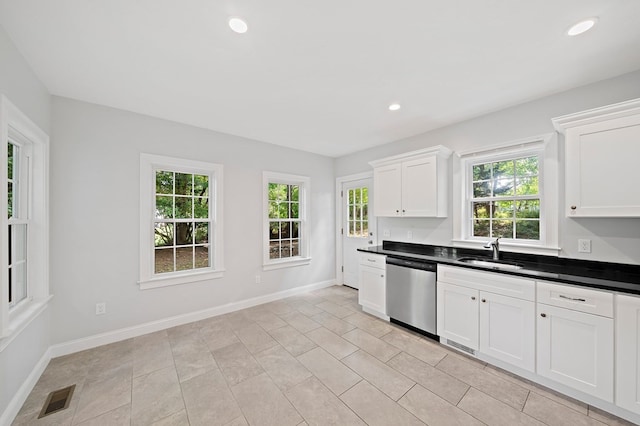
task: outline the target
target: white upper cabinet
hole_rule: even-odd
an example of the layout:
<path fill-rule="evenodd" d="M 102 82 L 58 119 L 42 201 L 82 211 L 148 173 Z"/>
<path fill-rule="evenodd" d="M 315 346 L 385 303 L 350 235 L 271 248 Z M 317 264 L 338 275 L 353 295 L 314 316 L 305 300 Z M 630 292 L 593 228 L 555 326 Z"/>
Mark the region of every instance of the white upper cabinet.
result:
<path fill-rule="evenodd" d="M 553 119 L 554 126 L 560 132 L 565 134 L 565 207 L 566 215 L 570 217 L 640 217 L 640 179 L 640 169 L 638 165 L 640 157 L 640 99 L 564 116 Z"/>
<path fill-rule="evenodd" d="M 443 146 L 438 146 L 369 162 L 374 168 L 374 209 L 376 216 L 433 217 L 447 217 L 448 192 L 447 194 L 448 166 L 448 161 L 451 151 Z"/>

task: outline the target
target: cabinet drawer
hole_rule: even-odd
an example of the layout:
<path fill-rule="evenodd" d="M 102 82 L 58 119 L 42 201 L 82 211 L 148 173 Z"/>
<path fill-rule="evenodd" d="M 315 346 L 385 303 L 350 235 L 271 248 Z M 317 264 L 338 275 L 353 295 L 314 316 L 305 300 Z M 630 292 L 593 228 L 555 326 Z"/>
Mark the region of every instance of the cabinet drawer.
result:
<path fill-rule="evenodd" d="M 360 252 L 360 264 L 376 268 L 382 269 L 386 269 L 386 257 L 382 255 L 371 254 L 362 252 Z"/>
<path fill-rule="evenodd" d="M 613 294 L 604 291 L 594 290 L 576 286 L 561 285 L 544 282 L 537 282 L 537 294 L 538 302 L 549 305 L 567 308 L 573 310 L 613 318 Z"/>
<path fill-rule="evenodd" d="M 438 265 L 438 281 L 459 285 L 493 293 L 526 300 L 535 301 L 535 282 L 529 279 L 512 276 L 494 272 L 487 272 L 464 268 Z"/>

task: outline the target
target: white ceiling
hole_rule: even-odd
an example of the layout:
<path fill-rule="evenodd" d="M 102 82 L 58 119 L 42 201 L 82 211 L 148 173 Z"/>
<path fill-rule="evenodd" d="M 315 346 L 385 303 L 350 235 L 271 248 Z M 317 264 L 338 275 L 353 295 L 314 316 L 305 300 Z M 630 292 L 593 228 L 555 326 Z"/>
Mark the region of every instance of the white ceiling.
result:
<path fill-rule="evenodd" d="M 52 94 L 109 106 L 330 156 L 338 156 L 386 143 L 546 95 L 640 69 L 640 0 L 625 0 L 180 0 L 0 0 L 0 23 Z M 600 19 L 593 31 L 571 38 L 564 34 L 570 25 L 590 15 Z M 250 30 L 243 36 L 232 32 L 227 24 L 229 16 L 241 16 L 247 20 Z M 402 103 L 402 109 L 391 113 L 387 108 L 392 101 Z"/>

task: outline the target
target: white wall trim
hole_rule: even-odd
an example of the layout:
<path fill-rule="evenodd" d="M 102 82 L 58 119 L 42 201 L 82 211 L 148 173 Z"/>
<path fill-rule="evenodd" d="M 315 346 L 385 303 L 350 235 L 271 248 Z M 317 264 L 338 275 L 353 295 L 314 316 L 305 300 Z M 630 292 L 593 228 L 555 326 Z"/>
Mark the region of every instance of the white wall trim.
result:
<path fill-rule="evenodd" d="M 335 279 L 324 281 L 273 293 L 198 311 L 166 318 L 99 334 L 54 345 L 49 350 L 51 357 L 57 357 L 108 344 L 177 326 L 232 312 L 289 297 L 294 295 L 335 285 Z"/>
<path fill-rule="evenodd" d="M 342 185 L 346 182 L 355 181 L 357 180 L 373 178 L 373 170 L 370 171 L 344 176 L 336 178 L 335 196 L 336 216 L 336 268 L 336 281 L 338 285 L 344 285 L 344 275 L 342 271 L 343 248 L 341 231 L 342 223 L 343 208 L 341 195 Z M 372 207 L 369 211 L 369 218 L 375 218 Z M 377 238 L 377 228 L 375 231 Z"/>
<path fill-rule="evenodd" d="M 13 421 L 17 415 L 42 374 L 47 366 L 52 357 L 51 352 L 52 354 L 51 348 L 48 348 L 34 367 L 29 375 L 17 391 L 0 417 L 0 426 L 9 426 Z"/>

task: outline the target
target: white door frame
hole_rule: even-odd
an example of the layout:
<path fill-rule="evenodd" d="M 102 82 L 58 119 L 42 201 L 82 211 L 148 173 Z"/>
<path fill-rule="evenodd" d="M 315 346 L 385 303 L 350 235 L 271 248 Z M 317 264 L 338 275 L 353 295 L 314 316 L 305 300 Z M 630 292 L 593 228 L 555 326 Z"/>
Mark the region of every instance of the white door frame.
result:
<path fill-rule="evenodd" d="M 343 247 L 341 230 L 342 226 L 343 210 L 342 212 L 343 206 L 341 194 L 342 186 L 345 182 L 353 181 L 363 179 L 373 178 L 373 171 L 370 171 L 336 178 L 336 188 L 335 193 L 336 199 L 335 203 L 336 207 L 336 283 L 339 285 L 344 285 L 343 280 L 342 262 L 343 258 Z M 368 218 L 374 218 L 373 204 L 368 205 Z M 375 235 L 377 239 L 377 228 Z"/>

